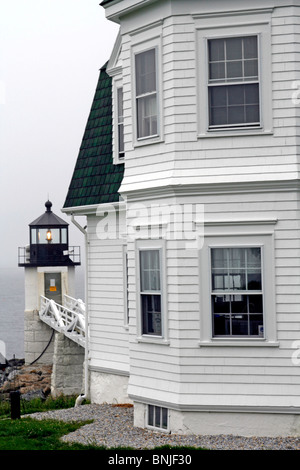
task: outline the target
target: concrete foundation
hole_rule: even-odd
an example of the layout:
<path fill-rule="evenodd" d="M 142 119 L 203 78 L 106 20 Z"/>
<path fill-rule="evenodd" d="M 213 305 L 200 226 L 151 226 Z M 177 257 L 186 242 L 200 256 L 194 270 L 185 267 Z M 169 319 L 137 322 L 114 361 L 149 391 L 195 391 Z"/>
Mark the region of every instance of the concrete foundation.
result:
<path fill-rule="evenodd" d="M 106 403 L 111 404 L 132 403 L 127 394 L 128 382 L 129 377 L 125 375 L 120 375 L 109 373 L 105 373 L 91 369 L 89 375 L 90 373 L 90 398 L 92 403 L 99 403 L 97 404 Z"/>
<path fill-rule="evenodd" d="M 291 436 L 296 437 L 300 436 L 300 415 L 291 413 L 241 412 L 226 412 L 180 411 L 168 409 L 168 432 L 187 435 L 191 434 L 208 435 L 230 435 L 250 437 L 252 436 L 261 437 L 267 436 L 272 437 L 286 437 Z M 147 427 L 147 409 L 148 405 L 134 402 L 134 425 L 143 428 Z"/>

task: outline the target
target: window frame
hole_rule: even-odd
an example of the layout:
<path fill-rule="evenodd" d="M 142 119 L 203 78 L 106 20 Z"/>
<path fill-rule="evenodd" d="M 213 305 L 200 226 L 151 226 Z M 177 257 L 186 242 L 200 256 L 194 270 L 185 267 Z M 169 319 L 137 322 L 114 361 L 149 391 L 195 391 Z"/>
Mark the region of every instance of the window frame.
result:
<path fill-rule="evenodd" d="M 255 34 L 251 35 L 247 35 L 217 38 L 207 38 L 206 42 L 207 52 L 207 82 L 208 116 L 208 130 L 214 130 L 239 129 L 245 129 L 249 128 L 253 129 L 260 128 L 262 120 L 261 111 L 261 78 L 260 55 L 260 35 Z M 258 68 L 256 77 L 246 81 L 244 73 L 242 77 L 236 78 L 229 81 L 226 76 L 223 79 L 212 79 L 210 76 L 210 69 L 212 62 L 210 56 L 209 47 L 211 42 L 217 40 L 222 40 L 227 54 L 227 46 L 226 41 L 233 39 L 240 39 L 242 42 L 244 38 L 255 37 L 256 39 L 257 55 L 256 59 Z M 212 89 L 217 87 L 228 90 L 236 86 L 241 86 L 254 85 L 252 84 L 258 85 L 258 104 L 259 108 L 258 113 L 259 117 L 257 122 L 234 123 L 230 124 L 226 123 L 214 124 L 211 123 L 211 109 L 212 111 L 211 101 Z M 229 61 L 225 55 L 224 57 L 224 70 L 226 75 L 227 65 Z M 241 61 L 243 66 L 245 61 L 244 57 L 242 56 Z M 228 104 L 226 109 L 229 109 Z M 242 51 L 244 48 L 242 45 Z"/>
<path fill-rule="evenodd" d="M 264 247 L 259 245 L 251 246 L 250 245 L 226 246 L 209 246 L 210 272 L 210 284 L 211 306 L 212 335 L 212 338 L 237 338 L 241 339 L 250 338 L 264 338 L 264 335 L 253 335 L 249 334 L 241 335 L 227 334 L 215 334 L 215 326 L 214 317 L 216 313 L 213 309 L 213 297 L 218 296 L 245 296 L 249 297 L 252 295 L 260 295 L 262 298 L 262 304 L 263 328 L 264 328 L 265 321 L 264 290 L 264 274 L 263 270 L 264 260 Z M 217 249 L 227 250 L 234 249 L 241 249 L 245 250 L 255 248 L 260 249 L 260 265 L 261 285 L 261 289 L 257 290 L 241 289 L 227 288 L 229 289 L 221 289 L 213 288 L 213 268 L 212 259 L 212 250 Z M 229 315 L 230 319 L 230 323 L 232 326 L 232 318 L 235 314 L 239 316 L 243 314 L 241 313 L 228 312 L 230 313 L 219 315 Z M 249 318 L 251 313 L 247 311 L 245 314 Z M 247 273 L 247 268 L 245 268 L 245 273 Z"/>
<path fill-rule="evenodd" d="M 158 98 L 158 87 L 157 64 L 157 47 L 151 47 L 151 48 L 135 53 L 134 57 L 135 75 L 134 74 L 135 82 L 135 96 L 136 124 L 137 140 L 151 139 L 159 137 L 158 130 L 159 115 Z M 138 79 L 137 72 L 137 57 L 148 53 L 152 51 L 154 52 L 154 58 L 155 68 L 154 79 L 155 83 L 154 90 L 142 92 L 138 93 L 136 84 Z M 152 117 L 156 117 L 156 132 L 151 132 L 148 134 L 140 135 L 140 127 L 146 127 L 145 123 L 148 116 L 149 119 L 149 127 L 153 128 Z M 156 114 L 151 115 L 147 116 L 145 111 L 146 103 L 148 98 L 154 98 L 155 100 Z M 139 114 L 139 109 L 140 107 L 144 109 L 142 116 L 143 121 L 140 123 L 141 118 Z M 141 106 L 138 104 L 141 103 Z"/>
<path fill-rule="evenodd" d="M 198 99 L 198 138 L 234 135 L 261 134 L 269 134 L 273 132 L 272 121 L 272 97 L 271 54 L 271 30 L 270 21 L 267 17 L 259 21 L 256 16 L 251 21 L 251 14 L 247 22 L 241 15 L 241 19 L 245 20 L 244 24 L 239 24 L 237 16 L 227 25 L 214 24 L 212 20 L 210 26 L 205 27 L 196 23 L 197 51 L 197 67 L 198 81 L 197 85 L 198 89 L 197 95 Z M 228 39 L 249 36 L 257 36 L 258 58 L 259 101 L 260 124 L 255 126 L 249 126 L 245 125 L 238 127 L 236 125 L 230 126 L 220 126 L 216 128 L 209 127 L 209 95 L 208 91 L 209 85 L 209 65 L 208 44 L 209 40 L 218 39 Z"/>
<path fill-rule="evenodd" d="M 134 38 L 131 50 L 132 78 L 131 84 L 132 88 L 132 120 L 133 142 L 133 147 L 137 147 L 162 142 L 163 140 L 162 112 L 163 108 L 162 99 L 162 68 L 161 59 L 162 42 L 161 33 L 156 34 L 150 39 L 150 31 L 147 32 L 146 39 L 141 42 L 138 41 L 138 38 Z M 156 95 L 157 117 L 157 133 L 152 135 L 141 137 L 138 136 L 138 118 L 136 84 L 136 55 L 149 51 L 150 50 L 155 50 L 156 80 Z"/>
<path fill-rule="evenodd" d="M 146 428 L 152 429 L 155 430 L 159 430 L 163 432 L 169 432 L 169 409 L 165 407 L 157 405 L 152 404 L 148 404 L 147 406 L 146 421 Z M 163 412 L 164 414 L 165 412 L 166 416 L 167 425 L 163 427 Z M 159 423 L 157 423 L 157 412 L 159 412 Z M 151 419 L 153 422 L 153 424 L 151 424 Z M 152 418 L 151 416 L 152 413 Z"/>
<path fill-rule="evenodd" d="M 230 232 L 229 230 L 223 230 L 216 226 L 210 232 L 206 229 L 206 234 L 202 248 L 199 253 L 200 325 L 200 337 L 199 346 L 278 346 L 276 334 L 275 282 L 274 253 L 274 232 L 271 230 L 255 230 L 255 226 L 245 222 L 243 231 Z M 211 287 L 211 260 L 210 258 L 211 248 L 239 248 L 241 247 L 260 247 L 262 255 L 261 267 L 262 275 L 263 315 L 264 336 L 213 336 L 213 329 L 211 297 L 212 292 Z M 270 223 L 266 221 L 266 228 Z M 210 273 L 209 277 L 206 273 Z"/>
<path fill-rule="evenodd" d="M 169 344 L 168 337 L 168 325 L 166 301 L 167 297 L 166 286 L 166 271 L 165 248 L 165 240 L 136 240 L 135 256 L 136 262 L 136 284 L 137 288 L 136 290 L 137 298 L 136 296 L 137 328 L 137 342 L 146 342 L 164 344 Z M 160 270 L 160 287 L 161 307 L 161 334 L 157 335 L 148 333 L 143 333 L 143 318 L 142 299 L 142 295 L 146 295 L 141 288 L 141 272 L 140 253 L 143 251 L 150 251 L 150 250 L 159 252 Z"/>

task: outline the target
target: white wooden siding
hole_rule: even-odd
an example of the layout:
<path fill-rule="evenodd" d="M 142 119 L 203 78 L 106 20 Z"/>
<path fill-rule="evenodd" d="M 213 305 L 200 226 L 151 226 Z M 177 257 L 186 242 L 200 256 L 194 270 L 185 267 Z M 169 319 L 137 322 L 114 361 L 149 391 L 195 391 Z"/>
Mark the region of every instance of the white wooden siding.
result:
<path fill-rule="evenodd" d="M 123 263 L 124 259 L 123 254 L 123 242 L 119 238 L 108 240 L 99 239 L 97 235 L 97 228 L 100 218 L 96 216 L 88 216 L 89 249 L 88 254 L 89 279 L 88 286 L 89 309 L 90 340 L 89 345 L 90 365 L 95 368 L 129 372 L 128 332 L 125 326 L 124 283 Z"/>

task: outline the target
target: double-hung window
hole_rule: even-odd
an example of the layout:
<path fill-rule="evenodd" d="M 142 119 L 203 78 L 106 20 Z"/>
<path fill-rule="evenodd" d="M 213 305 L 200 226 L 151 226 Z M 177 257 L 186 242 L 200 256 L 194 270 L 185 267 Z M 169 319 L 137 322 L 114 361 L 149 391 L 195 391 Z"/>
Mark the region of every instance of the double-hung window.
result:
<path fill-rule="evenodd" d="M 260 126 L 260 92 L 259 69 L 258 46 L 258 35 L 249 36 L 209 39 L 207 43 L 208 47 L 208 99 L 209 121 L 209 129 L 257 127 Z"/>
<path fill-rule="evenodd" d="M 262 254 L 261 247 L 239 247 L 235 248 L 211 248 L 211 294 L 212 316 L 212 332 L 214 337 L 223 336 L 261 337 L 264 336 L 262 275 Z"/>
<path fill-rule="evenodd" d="M 161 273 L 161 251 L 158 249 L 144 249 L 139 251 L 140 261 L 140 291 L 141 313 L 141 331 L 143 335 L 149 335 L 162 336 L 162 290 Z"/>
<path fill-rule="evenodd" d="M 137 138 L 139 139 L 156 136 L 158 135 L 158 102 L 157 79 L 157 68 L 156 61 L 157 49 L 154 48 L 135 54 L 135 80 L 136 102 L 137 128 Z"/>

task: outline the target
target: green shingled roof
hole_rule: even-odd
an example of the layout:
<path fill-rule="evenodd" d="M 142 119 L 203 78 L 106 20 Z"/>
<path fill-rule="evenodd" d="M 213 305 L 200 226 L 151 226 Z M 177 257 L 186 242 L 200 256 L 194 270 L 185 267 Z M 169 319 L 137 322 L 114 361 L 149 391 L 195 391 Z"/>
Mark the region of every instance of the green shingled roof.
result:
<path fill-rule="evenodd" d="M 106 72 L 106 64 L 101 68 L 97 86 L 94 98 L 77 160 L 65 202 L 64 208 L 115 202 L 119 201 L 119 196 L 118 191 L 123 177 L 124 169 L 124 165 L 120 164 L 114 165 L 112 153 L 112 81 Z"/>

